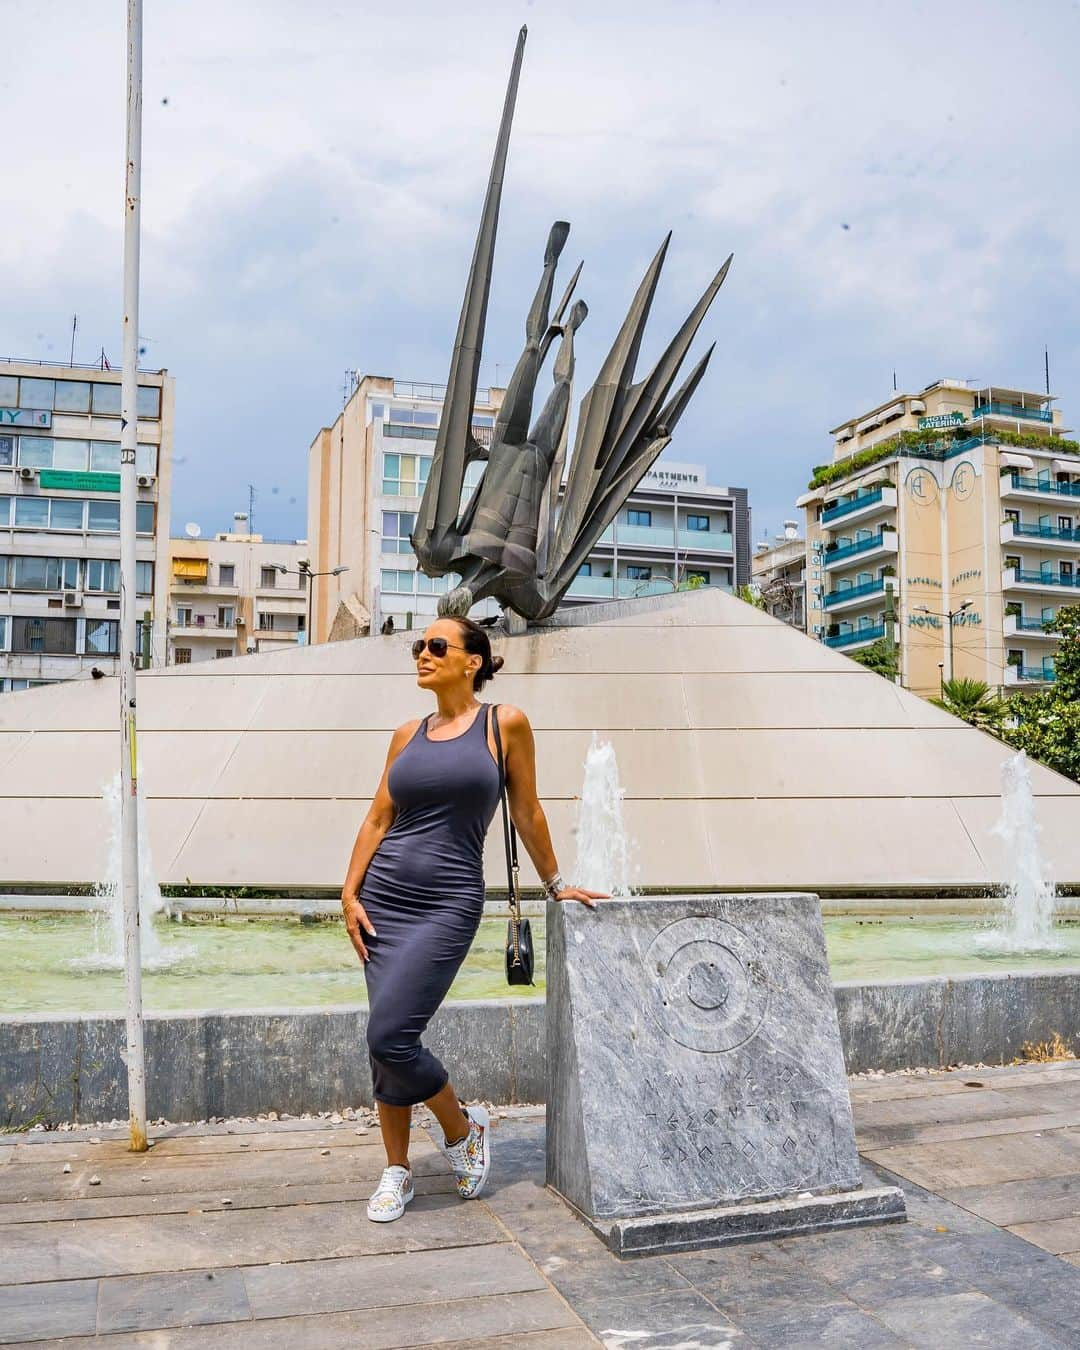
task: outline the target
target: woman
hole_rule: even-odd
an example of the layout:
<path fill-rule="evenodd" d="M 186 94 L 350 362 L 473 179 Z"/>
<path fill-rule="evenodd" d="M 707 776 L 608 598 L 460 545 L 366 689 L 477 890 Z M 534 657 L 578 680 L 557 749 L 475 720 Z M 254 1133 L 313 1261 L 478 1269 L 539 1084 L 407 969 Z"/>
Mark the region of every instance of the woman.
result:
<path fill-rule="evenodd" d="M 393 734 L 382 779 L 355 842 L 341 897 L 348 935 L 364 967 L 369 996 L 367 1039 L 387 1166 L 368 1204 L 368 1218 L 381 1223 L 399 1218 L 415 1193 L 408 1159 L 411 1107 L 424 1101 L 439 1121 L 462 1199 L 478 1196 L 491 1166 L 488 1114 L 480 1105 L 463 1109 L 442 1065 L 419 1038 L 444 998 L 469 949 L 483 911 L 482 843 L 499 801 L 500 783 L 491 711 L 475 696 L 504 663 L 492 655 L 487 631 L 469 619 L 443 618 L 433 623 L 413 646 L 418 686 L 436 694 L 437 712 L 404 724 Z M 536 794 L 534 740 L 526 715 L 514 707 L 497 708 L 512 818 L 550 898 L 592 904 L 601 894 L 563 885 L 545 816 Z"/>

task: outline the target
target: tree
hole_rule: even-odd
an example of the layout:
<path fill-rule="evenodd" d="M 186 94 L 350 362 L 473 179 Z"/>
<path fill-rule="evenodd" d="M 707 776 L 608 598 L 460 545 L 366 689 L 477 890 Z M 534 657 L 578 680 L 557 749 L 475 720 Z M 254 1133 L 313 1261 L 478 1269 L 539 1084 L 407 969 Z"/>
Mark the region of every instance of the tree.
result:
<path fill-rule="evenodd" d="M 1001 725 L 1009 710 L 1007 701 L 1001 698 L 983 681 L 964 678 L 955 678 L 944 682 L 941 697 L 932 697 L 929 701 L 935 705 L 973 725 L 995 733 L 999 732 Z"/>
<path fill-rule="evenodd" d="M 850 654 L 850 658 L 888 679 L 895 680 L 898 673 L 897 647 L 886 637 L 882 637 L 856 652 Z"/>
<path fill-rule="evenodd" d="M 1061 609 L 1045 626 L 1048 631 L 1061 633 L 1061 640 L 1055 655 L 1055 682 L 1050 689 L 1033 693 L 1019 692 L 1007 699 L 1008 711 L 1015 724 L 1003 728 L 1001 737 L 1017 749 L 1023 749 L 1033 758 L 1075 780 L 1080 782 L 1080 606 L 1070 606 Z"/>
<path fill-rule="evenodd" d="M 765 600 L 759 592 L 754 586 L 745 584 L 738 587 L 734 593 L 736 597 L 757 608 L 761 609 L 765 609 Z"/>

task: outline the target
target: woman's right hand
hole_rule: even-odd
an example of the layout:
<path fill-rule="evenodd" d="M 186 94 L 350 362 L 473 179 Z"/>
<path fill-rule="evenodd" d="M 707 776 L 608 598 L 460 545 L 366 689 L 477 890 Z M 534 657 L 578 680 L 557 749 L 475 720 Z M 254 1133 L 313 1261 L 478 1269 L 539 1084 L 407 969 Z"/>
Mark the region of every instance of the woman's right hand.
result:
<path fill-rule="evenodd" d="M 362 905 L 357 897 L 343 892 L 341 898 L 342 909 L 349 938 L 361 962 L 366 964 L 369 958 L 367 947 L 364 941 L 364 934 L 375 936 L 376 932 Z"/>

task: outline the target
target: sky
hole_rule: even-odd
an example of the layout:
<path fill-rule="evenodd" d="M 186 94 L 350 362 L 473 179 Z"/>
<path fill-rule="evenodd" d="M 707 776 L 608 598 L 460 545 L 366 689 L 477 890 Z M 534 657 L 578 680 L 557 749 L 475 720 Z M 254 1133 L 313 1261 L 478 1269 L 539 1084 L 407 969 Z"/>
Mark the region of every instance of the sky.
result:
<path fill-rule="evenodd" d="M 326 0 L 145 0 L 141 327 L 145 365 L 168 368 L 177 380 L 172 532 L 194 520 L 206 535 L 227 528 L 255 485 L 255 528 L 269 538 L 304 537 L 307 446 L 340 411 L 346 370 L 444 382 L 518 26 L 530 28 L 505 185 L 481 383 L 504 383 L 517 356 L 551 221 L 572 222 L 561 275 L 585 259 L 579 293 L 591 310 L 576 342 L 579 395 L 598 369 L 648 261 L 669 228 L 674 233 L 641 359 L 655 357 L 730 251 L 736 259 L 690 356 L 716 340 L 712 364 L 666 455 L 708 465 L 710 482 L 749 489 L 754 541 L 780 533 L 815 465 L 831 459 L 830 428 L 900 390 L 913 393 L 942 376 L 1041 390 L 1044 346 L 1067 426 L 1080 422 L 1080 182 L 1078 159 L 1080 4 L 1067 0 L 889 0 L 603 2 L 330 3 Z M 5 0 L 0 99 L 6 111 L 4 221 L 0 234 L 0 356 L 66 360 L 77 313 L 76 360 L 119 363 L 126 50 L 123 1 Z"/>

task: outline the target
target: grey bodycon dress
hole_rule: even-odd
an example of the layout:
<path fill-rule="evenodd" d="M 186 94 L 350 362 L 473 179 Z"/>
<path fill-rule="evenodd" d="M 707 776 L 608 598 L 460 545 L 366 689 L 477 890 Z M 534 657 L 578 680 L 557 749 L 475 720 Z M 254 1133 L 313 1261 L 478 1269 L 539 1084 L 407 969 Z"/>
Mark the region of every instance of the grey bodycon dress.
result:
<path fill-rule="evenodd" d="M 473 941 L 483 910 L 484 888 L 482 865 L 484 837 L 499 801 L 499 769 L 487 745 L 487 705 L 481 706 L 467 731 L 447 741 L 430 740 L 426 717 L 390 767 L 387 785 L 397 813 L 369 864 L 358 896 L 377 934 L 364 936 L 370 958 L 364 967 L 369 997 L 367 1036 L 376 1101 L 407 1107 L 430 1099 L 449 1081 L 445 1067 L 419 1040 L 433 1014 L 442 1002 Z"/>

